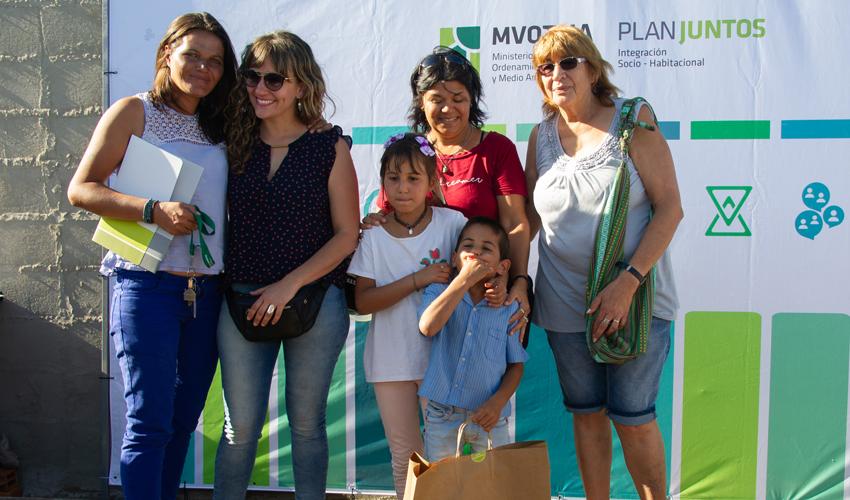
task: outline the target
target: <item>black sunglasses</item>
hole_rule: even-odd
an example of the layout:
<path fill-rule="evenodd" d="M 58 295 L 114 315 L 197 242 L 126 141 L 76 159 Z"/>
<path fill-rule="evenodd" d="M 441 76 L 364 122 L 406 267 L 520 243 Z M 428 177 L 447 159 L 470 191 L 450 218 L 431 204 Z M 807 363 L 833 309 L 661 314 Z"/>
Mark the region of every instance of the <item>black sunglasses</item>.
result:
<path fill-rule="evenodd" d="M 280 89 L 286 81 L 290 81 L 291 79 L 278 73 L 272 72 L 264 73 L 251 69 L 243 71 L 243 76 L 245 83 L 248 87 L 254 87 L 258 86 L 260 81 L 263 80 L 267 89 L 271 91 L 276 91 Z"/>
<path fill-rule="evenodd" d="M 460 66 L 466 68 L 471 67 L 469 61 L 462 55 L 453 49 L 443 46 L 439 46 L 434 48 L 433 52 L 424 58 L 419 65 L 419 72 L 423 69 L 429 68 L 440 65 L 445 64 Z"/>
<path fill-rule="evenodd" d="M 579 63 L 583 63 L 587 61 L 587 59 L 583 57 L 574 57 L 567 57 L 557 62 L 558 65 L 562 70 L 567 71 L 571 70 L 577 67 Z M 554 70 L 556 62 L 555 64 L 550 62 L 542 64 L 537 67 L 537 72 L 543 76 L 551 76 Z"/>

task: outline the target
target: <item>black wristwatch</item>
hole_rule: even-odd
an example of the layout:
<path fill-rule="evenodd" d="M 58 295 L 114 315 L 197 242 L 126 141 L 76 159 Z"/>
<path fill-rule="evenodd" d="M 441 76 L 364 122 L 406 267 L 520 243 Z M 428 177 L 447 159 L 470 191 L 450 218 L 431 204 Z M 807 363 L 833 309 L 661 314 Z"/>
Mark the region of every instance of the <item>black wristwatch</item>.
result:
<path fill-rule="evenodd" d="M 644 283 L 647 277 L 641 273 L 635 268 L 630 264 L 620 261 L 616 265 L 621 269 L 629 273 L 639 281 L 639 285 Z"/>

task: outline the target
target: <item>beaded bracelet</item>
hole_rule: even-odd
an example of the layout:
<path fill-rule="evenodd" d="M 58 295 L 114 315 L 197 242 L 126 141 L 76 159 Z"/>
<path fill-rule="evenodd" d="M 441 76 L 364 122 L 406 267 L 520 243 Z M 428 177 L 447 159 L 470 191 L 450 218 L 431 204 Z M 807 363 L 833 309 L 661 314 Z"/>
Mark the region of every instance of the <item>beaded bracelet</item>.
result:
<path fill-rule="evenodd" d="M 147 200 L 144 206 L 143 211 L 142 218 L 143 222 L 148 223 L 153 223 L 153 212 L 154 208 L 158 201 L 151 198 Z"/>

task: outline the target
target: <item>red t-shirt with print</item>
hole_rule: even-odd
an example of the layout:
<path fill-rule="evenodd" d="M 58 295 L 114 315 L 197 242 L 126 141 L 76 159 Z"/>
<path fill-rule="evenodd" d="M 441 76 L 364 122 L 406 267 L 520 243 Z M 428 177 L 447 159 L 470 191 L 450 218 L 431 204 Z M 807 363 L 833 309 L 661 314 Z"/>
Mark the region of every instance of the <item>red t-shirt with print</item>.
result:
<path fill-rule="evenodd" d="M 461 211 L 466 217 L 485 216 L 498 221 L 498 211 L 497 196 L 518 195 L 528 197 L 523 170 L 515 145 L 506 137 L 496 132 L 488 132 L 482 142 L 469 151 L 454 156 L 442 157 L 444 161 L 435 158 L 437 165 L 437 172 L 447 207 Z M 392 210 L 381 188 L 377 204 L 385 213 Z M 442 172 L 443 162 L 447 165 L 447 172 Z"/>

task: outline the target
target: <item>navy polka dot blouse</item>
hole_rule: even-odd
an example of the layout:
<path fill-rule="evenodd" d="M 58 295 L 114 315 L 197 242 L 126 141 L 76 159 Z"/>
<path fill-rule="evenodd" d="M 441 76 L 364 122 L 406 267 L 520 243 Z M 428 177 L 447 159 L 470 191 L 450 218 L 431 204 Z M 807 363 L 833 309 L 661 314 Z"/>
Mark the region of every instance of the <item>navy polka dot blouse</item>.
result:
<path fill-rule="evenodd" d="M 268 284 L 279 280 L 313 256 L 334 234 L 332 225 L 328 187 L 328 179 L 336 157 L 335 146 L 340 135 L 336 128 L 323 133 L 306 133 L 290 145 L 288 153 L 272 179 L 268 180 L 271 148 L 258 139 L 242 175 L 229 172 L 228 189 L 229 227 L 225 265 L 232 282 Z M 339 286 L 342 285 L 349 258 L 322 279 Z"/>

